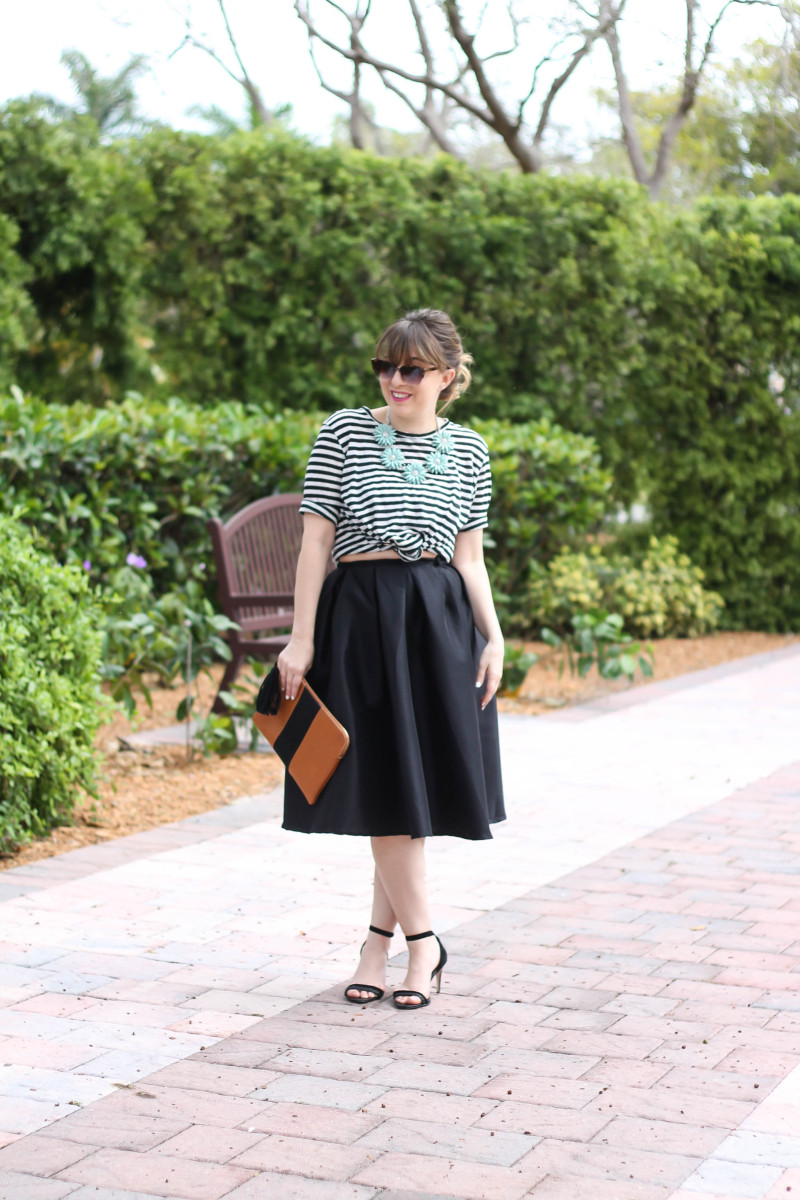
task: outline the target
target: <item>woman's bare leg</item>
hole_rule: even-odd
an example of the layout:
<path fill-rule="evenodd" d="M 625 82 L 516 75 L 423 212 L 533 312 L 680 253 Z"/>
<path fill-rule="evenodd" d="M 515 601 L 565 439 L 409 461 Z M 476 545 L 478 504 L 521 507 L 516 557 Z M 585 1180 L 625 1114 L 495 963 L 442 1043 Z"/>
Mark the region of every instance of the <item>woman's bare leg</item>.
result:
<path fill-rule="evenodd" d="M 427 931 L 431 928 L 426 879 L 424 838 L 413 839 L 405 835 L 388 837 L 373 837 L 371 841 L 376 870 L 392 912 L 407 936 Z M 431 973 L 435 968 L 439 959 L 439 946 L 434 937 L 412 942 L 408 945 L 409 963 L 402 989 L 418 991 L 427 996 L 431 986 Z M 400 997 L 398 1003 L 418 1008 L 419 1002 L 412 997 Z"/>
<path fill-rule="evenodd" d="M 369 931 L 353 982 L 345 989 L 351 997 L 368 1001 L 372 998 L 369 993 L 357 991 L 355 985 L 363 983 L 383 988 L 385 984 L 386 963 L 392 942 L 387 938 Z M 397 920 L 376 868 L 374 878 L 371 924 L 388 932 L 394 932 Z"/>

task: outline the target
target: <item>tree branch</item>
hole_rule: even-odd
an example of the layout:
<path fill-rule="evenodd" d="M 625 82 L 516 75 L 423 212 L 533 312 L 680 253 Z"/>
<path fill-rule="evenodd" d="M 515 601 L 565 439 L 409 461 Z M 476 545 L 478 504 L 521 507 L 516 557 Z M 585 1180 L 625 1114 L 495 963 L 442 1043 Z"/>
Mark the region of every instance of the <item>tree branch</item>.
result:
<path fill-rule="evenodd" d="M 686 34 L 684 50 L 684 71 L 680 98 L 676 108 L 667 121 L 659 139 L 655 164 L 649 183 L 650 192 L 655 198 L 659 194 L 665 178 L 673 148 L 678 135 L 695 102 L 702 71 L 710 51 L 711 33 L 707 41 L 700 67 L 694 68 L 695 14 L 699 6 L 699 0 L 686 0 Z M 712 27 L 713 33 L 732 0 L 727 0 Z"/>
<path fill-rule="evenodd" d="M 400 88 L 391 82 L 385 74 L 378 72 L 385 87 L 396 95 L 407 105 L 417 118 L 429 132 L 440 149 L 456 159 L 464 157 L 449 138 L 445 122 L 433 103 L 433 94 L 427 95 L 425 104 L 420 108 L 414 105 L 409 96 Z"/>
<path fill-rule="evenodd" d="M 319 42 L 346 59 L 370 66 L 379 73 L 383 71 L 412 83 L 431 88 L 449 97 L 460 107 L 469 112 L 481 121 L 494 128 L 490 112 L 475 104 L 452 84 L 441 81 L 428 74 L 418 75 L 380 59 L 368 53 L 362 45 L 356 51 L 345 49 L 321 33 L 311 20 L 305 0 L 294 0 L 295 11 L 308 29 L 310 37 L 316 38 Z"/>
<path fill-rule="evenodd" d="M 208 55 L 237 85 L 243 89 L 260 121 L 267 126 L 271 125 L 275 118 L 273 113 L 265 103 L 258 85 L 251 79 L 242 59 L 237 42 L 230 24 L 224 0 L 217 0 L 224 24 L 229 43 L 242 73 L 240 77 L 230 68 L 215 50 L 199 40 L 192 32 L 189 17 L 186 18 L 186 33 L 182 42 L 169 56 L 170 59 L 188 44 Z"/>
<path fill-rule="evenodd" d="M 507 7 L 507 14 L 512 26 L 512 33 L 513 41 L 511 46 L 504 50 L 499 50 L 485 56 L 482 61 L 486 63 L 495 59 L 508 56 L 516 51 L 520 45 L 519 30 L 521 22 L 514 14 L 511 0 L 509 0 Z M 488 7 L 489 0 L 486 0 L 480 15 L 476 29 L 476 37 L 481 28 L 484 16 Z"/>
<path fill-rule="evenodd" d="M 567 67 L 551 84 L 541 110 L 540 117 L 534 136 L 534 143 L 540 145 L 548 124 L 553 104 L 558 94 L 571 77 L 582 60 L 588 55 L 596 41 L 605 36 L 607 30 L 619 21 L 626 0 L 621 0 L 616 10 L 611 6 L 601 9 L 597 25 L 586 33 L 583 45 L 575 51 Z M 535 85 L 535 72 L 534 82 L 525 103 L 529 99 Z M 522 117 L 523 105 L 520 110 L 520 122 Z"/>
<path fill-rule="evenodd" d="M 542 157 L 538 147 L 525 144 L 520 135 L 520 126 L 510 118 L 488 78 L 484 69 L 484 64 L 476 50 L 474 35 L 470 35 L 464 27 L 457 0 L 443 0 L 445 13 L 451 33 L 465 56 L 492 120 L 482 119 L 500 135 L 512 155 L 525 173 L 536 173 L 542 167 Z"/>
<path fill-rule="evenodd" d="M 643 152 L 637 129 L 632 101 L 626 75 L 623 67 L 616 23 L 610 25 L 605 34 L 605 40 L 611 56 L 617 90 L 618 108 L 622 129 L 623 139 L 636 180 L 643 184 L 648 184 L 648 175 Z M 623 4 L 618 6 L 618 17 L 621 13 Z"/>
<path fill-rule="evenodd" d="M 616 82 L 618 107 L 624 142 L 635 178 L 647 187 L 652 197 L 657 198 L 665 180 L 675 143 L 680 131 L 696 102 L 702 76 L 712 53 L 714 37 L 727 11 L 735 4 L 751 7 L 759 6 L 778 10 L 793 31 L 800 27 L 800 16 L 793 4 L 775 0 L 725 0 L 709 28 L 698 63 L 695 66 L 696 16 L 699 11 L 699 0 L 686 0 L 686 33 L 684 45 L 684 66 L 679 100 L 662 131 L 652 172 L 648 172 L 637 129 L 633 105 L 622 63 L 616 26 L 609 29 L 605 37 L 611 56 Z M 625 1 L 621 0 L 620 12 Z M 610 0 L 601 0 L 604 5 Z"/>
<path fill-rule="evenodd" d="M 694 67 L 695 15 L 699 8 L 699 0 L 686 0 L 687 10 L 687 27 L 684 58 L 684 73 L 680 99 L 675 111 L 666 123 L 659 142 L 655 165 L 649 184 L 651 195 L 657 198 L 665 179 L 674 145 L 679 133 L 696 101 L 702 74 L 706 67 L 713 49 L 713 39 L 727 11 L 735 4 L 751 7 L 757 6 L 774 8 L 780 11 L 789 26 L 793 26 L 792 17 L 797 15 L 790 4 L 776 3 L 772 0 L 726 0 L 710 25 L 699 63 Z"/>

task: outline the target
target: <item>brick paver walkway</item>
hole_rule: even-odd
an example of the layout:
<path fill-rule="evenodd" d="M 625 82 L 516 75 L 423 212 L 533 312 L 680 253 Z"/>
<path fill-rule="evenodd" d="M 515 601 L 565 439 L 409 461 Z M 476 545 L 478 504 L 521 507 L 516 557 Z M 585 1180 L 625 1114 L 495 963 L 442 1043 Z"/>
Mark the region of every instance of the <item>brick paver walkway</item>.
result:
<path fill-rule="evenodd" d="M 353 1007 L 340 999 L 360 941 L 368 891 L 367 847 L 358 839 L 304 838 L 278 829 L 279 797 L 259 797 L 186 822 L 0 874 L 0 1200 L 262 1199 L 533 1200 L 775 1200 L 800 1191 L 800 654 L 785 652 L 667 686 L 553 718 L 505 720 L 502 732 L 511 818 L 491 844 L 432 841 L 429 872 L 450 958 L 442 992 L 424 1012 L 400 1013 L 387 1004 Z"/>

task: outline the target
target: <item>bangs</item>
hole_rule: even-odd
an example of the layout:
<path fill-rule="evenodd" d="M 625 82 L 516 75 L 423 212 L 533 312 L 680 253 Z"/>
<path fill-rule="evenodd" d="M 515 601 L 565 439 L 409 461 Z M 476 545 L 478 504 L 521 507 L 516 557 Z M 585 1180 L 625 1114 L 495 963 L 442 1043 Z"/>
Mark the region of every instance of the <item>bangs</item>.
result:
<path fill-rule="evenodd" d="M 376 357 L 383 358 L 395 364 L 402 364 L 415 358 L 441 369 L 446 369 L 449 365 L 444 358 L 441 345 L 435 335 L 420 322 L 403 319 L 390 326 L 382 335 L 376 348 Z"/>

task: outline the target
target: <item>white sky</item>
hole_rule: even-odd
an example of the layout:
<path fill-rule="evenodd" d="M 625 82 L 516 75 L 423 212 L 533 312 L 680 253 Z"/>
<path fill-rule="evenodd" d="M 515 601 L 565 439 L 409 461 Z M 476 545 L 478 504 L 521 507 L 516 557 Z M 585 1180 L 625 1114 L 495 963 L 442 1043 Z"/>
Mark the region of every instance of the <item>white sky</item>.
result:
<path fill-rule="evenodd" d="M 63 49 L 79 48 L 104 75 L 119 70 L 134 53 L 145 53 L 152 67 L 136 86 L 143 114 L 181 128 L 206 128 L 203 122 L 186 114 L 193 105 L 216 105 L 237 116 L 243 112 L 242 92 L 209 57 L 188 46 L 174 54 L 184 38 L 186 13 L 190 13 L 195 34 L 204 34 L 217 51 L 230 60 L 216 0 L 28 0 L 2 0 L 4 37 L 0 49 L 0 102 L 37 90 L 71 103 L 74 97 L 66 71 L 58 61 Z M 292 103 L 294 128 L 323 142 L 328 136 L 333 116 L 345 106 L 320 88 L 309 58 L 305 31 L 288 0 L 228 0 L 228 11 L 249 72 L 261 88 L 267 104 Z M 623 49 L 633 85 L 642 86 L 676 73 L 680 60 L 684 0 L 631 0 L 623 29 Z M 364 32 L 367 46 L 414 71 L 419 68 L 400 16 L 407 10 L 401 0 L 373 0 L 373 11 Z M 599 46 L 558 103 L 554 115 L 561 124 L 583 128 L 595 118 L 590 89 L 609 82 L 607 53 Z M 759 36 L 778 36 L 780 20 L 762 8 L 735 6 L 727 13 L 717 45 L 722 60 L 733 59 L 741 46 Z M 370 91 L 382 122 L 399 129 L 418 128 L 409 111 L 375 82 Z M 510 58 L 495 63 L 496 75 L 507 80 L 511 94 L 526 89 L 525 58 L 520 56 L 518 67 Z M 563 0 L 517 0 L 517 12 L 565 13 Z M 528 27 L 530 65 L 536 49 L 548 45 L 539 16 Z M 704 11 L 713 15 L 723 0 L 705 0 Z M 323 0 L 314 0 L 320 16 L 328 9 Z M 476 5 L 466 0 L 465 13 Z M 499 10 L 503 0 L 493 0 Z"/>

